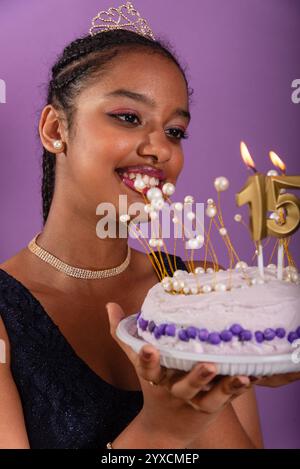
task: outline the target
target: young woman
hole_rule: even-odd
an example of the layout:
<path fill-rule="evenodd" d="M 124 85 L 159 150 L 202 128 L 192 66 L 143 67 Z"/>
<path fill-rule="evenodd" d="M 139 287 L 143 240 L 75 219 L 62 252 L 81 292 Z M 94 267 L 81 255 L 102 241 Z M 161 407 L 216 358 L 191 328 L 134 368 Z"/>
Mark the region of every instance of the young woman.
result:
<path fill-rule="evenodd" d="M 146 254 L 132 249 L 129 260 L 127 238 L 99 238 L 96 233 L 97 221 L 96 208 L 100 202 L 110 202 L 118 209 L 119 195 L 126 195 L 129 204 L 142 201 L 141 194 L 127 186 L 122 174 L 138 169 L 144 176 L 154 171 L 166 180 L 174 184 L 183 166 L 182 139 L 185 135 L 189 120 L 189 90 L 184 71 L 173 54 L 160 42 L 126 30 L 116 30 L 78 39 L 67 46 L 52 70 L 47 101 L 40 118 L 39 131 L 44 150 L 42 187 L 44 226 L 36 240 L 35 249 L 26 247 L 0 266 L 0 337 L 6 342 L 6 363 L 0 365 L 0 448 L 104 448 L 109 441 L 116 448 L 248 448 L 263 447 L 252 381 L 247 377 L 217 377 L 214 364 L 200 363 L 188 374 L 160 368 L 158 351 L 150 345 L 145 345 L 139 355 L 116 339 L 115 331 L 120 318 L 138 311 L 149 288 L 157 282 L 157 276 Z M 96 279 L 85 278 L 86 271 L 96 271 Z M 56 258 L 65 262 L 60 270 Z M 44 258 L 36 255 L 40 246 Z M 116 267 L 106 278 L 105 271 Z M 69 272 L 77 272 L 76 279 Z"/>

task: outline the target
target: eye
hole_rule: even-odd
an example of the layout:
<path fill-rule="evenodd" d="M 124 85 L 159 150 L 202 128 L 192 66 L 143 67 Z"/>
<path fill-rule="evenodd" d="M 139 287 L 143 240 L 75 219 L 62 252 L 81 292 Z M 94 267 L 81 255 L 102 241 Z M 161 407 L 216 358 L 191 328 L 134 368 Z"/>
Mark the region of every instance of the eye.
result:
<path fill-rule="evenodd" d="M 173 138 L 178 139 L 176 140 L 187 139 L 189 137 L 188 134 L 181 129 L 179 128 L 172 128 L 167 131 L 170 132 L 170 136 Z"/>
<path fill-rule="evenodd" d="M 110 114 L 110 116 L 117 119 L 128 123 L 134 124 L 137 122 L 133 122 L 137 119 L 138 122 L 136 123 L 140 123 L 140 119 L 139 118 L 136 114 L 130 113 L 121 113 L 117 114 Z"/>
<path fill-rule="evenodd" d="M 108 114 L 112 117 L 123 122 L 133 124 L 141 124 L 140 118 L 135 114 L 133 113 L 117 113 L 115 114 Z M 177 140 L 186 139 L 189 137 L 188 134 L 181 129 L 179 128 L 172 128 L 167 130 L 167 135 Z"/>

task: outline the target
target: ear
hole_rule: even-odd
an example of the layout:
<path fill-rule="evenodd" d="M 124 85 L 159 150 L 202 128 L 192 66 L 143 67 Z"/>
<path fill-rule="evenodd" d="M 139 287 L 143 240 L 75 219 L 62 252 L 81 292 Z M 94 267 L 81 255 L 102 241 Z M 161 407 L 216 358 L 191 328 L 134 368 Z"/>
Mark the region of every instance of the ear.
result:
<path fill-rule="evenodd" d="M 51 105 L 44 106 L 39 123 L 39 132 L 42 143 L 45 149 L 52 153 L 57 153 L 55 154 L 64 153 L 65 155 L 66 147 L 66 132 L 62 124 L 62 120 L 59 115 L 57 110 Z M 58 140 L 63 141 L 63 145 L 62 149 L 56 149 L 54 146 L 54 142 Z"/>

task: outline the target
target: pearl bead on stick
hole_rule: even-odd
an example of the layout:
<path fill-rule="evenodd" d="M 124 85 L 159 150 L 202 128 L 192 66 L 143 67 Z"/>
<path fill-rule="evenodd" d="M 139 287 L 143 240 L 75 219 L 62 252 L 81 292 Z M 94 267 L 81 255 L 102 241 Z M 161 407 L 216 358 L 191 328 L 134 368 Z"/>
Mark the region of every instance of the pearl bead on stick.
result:
<path fill-rule="evenodd" d="M 214 183 L 215 189 L 219 192 L 221 192 L 227 190 L 229 186 L 229 182 L 227 178 L 225 177 L 219 177 L 215 179 Z"/>
<path fill-rule="evenodd" d="M 162 198 L 162 192 L 159 188 L 155 187 L 153 187 L 148 190 L 146 195 L 149 201 L 153 201 L 151 200 Z"/>
<path fill-rule="evenodd" d="M 180 211 L 184 210 L 183 209 L 183 204 L 180 202 L 176 202 L 174 206 L 175 210 Z"/>
<path fill-rule="evenodd" d="M 167 195 L 168 196 L 172 196 L 174 194 L 175 190 L 175 185 L 169 182 L 163 185 L 162 190 L 163 194 Z"/>
<path fill-rule="evenodd" d="M 209 205 L 206 209 L 206 214 L 209 218 L 213 218 L 216 215 L 217 211 L 215 206 Z"/>
<path fill-rule="evenodd" d="M 130 220 L 130 216 L 127 214 L 121 214 L 119 218 L 122 223 L 125 223 Z"/>
<path fill-rule="evenodd" d="M 194 203 L 194 197 L 190 195 L 186 195 L 188 196 L 185 196 L 184 201 L 184 203 Z"/>

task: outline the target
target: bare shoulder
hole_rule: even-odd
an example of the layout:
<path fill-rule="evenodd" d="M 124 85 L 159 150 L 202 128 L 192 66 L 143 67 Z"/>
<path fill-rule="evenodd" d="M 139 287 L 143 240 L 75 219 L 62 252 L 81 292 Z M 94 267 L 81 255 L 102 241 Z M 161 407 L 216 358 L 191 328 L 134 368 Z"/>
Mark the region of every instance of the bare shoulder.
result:
<path fill-rule="evenodd" d="M 7 332 L 3 321 L 1 317 L 1 310 L 0 313 L 0 371 L 5 369 L 4 373 L 6 373 L 10 366 L 10 344 Z"/>
<path fill-rule="evenodd" d="M 0 268 L 6 272 L 13 277 L 22 278 L 26 269 L 26 265 L 24 262 L 24 254 L 23 250 L 18 253 L 12 257 L 0 264 Z M 1 363 L 1 356 L 0 359 L 0 363 L 5 366 L 2 366 L 2 373 L 8 372 L 10 367 L 10 343 L 6 328 L 3 320 L 1 316 L 1 309 L 0 312 L 0 337 L 2 348 L 2 353 L 4 349 L 5 359 L 5 363 Z M 1 290 L 0 293 L 1 296 Z"/>
<path fill-rule="evenodd" d="M 0 449 L 29 449 L 29 443 L 25 425 L 23 411 L 19 394 L 11 372 L 10 363 L 10 346 L 6 330 L 2 319 L 1 318 L 1 310 L 0 313 L 0 393 L 1 397 L 0 404 L 0 413 L 1 417 L 0 422 Z"/>
<path fill-rule="evenodd" d="M 5 271 L 11 275 L 13 275 L 17 273 L 21 273 L 23 270 L 26 271 L 26 265 L 27 261 L 26 256 L 26 251 L 27 250 L 23 249 L 16 254 L 2 263 L 0 263 L 0 269 L 4 270 Z"/>

